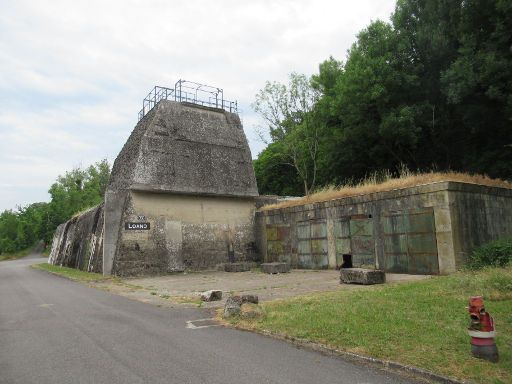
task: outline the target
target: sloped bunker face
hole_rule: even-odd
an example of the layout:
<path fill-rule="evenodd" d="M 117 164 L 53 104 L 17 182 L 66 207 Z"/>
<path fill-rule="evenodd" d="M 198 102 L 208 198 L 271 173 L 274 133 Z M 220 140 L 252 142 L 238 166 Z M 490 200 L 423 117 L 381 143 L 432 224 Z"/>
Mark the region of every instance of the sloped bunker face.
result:
<path fill-rule="evenodd" d="M 138 124 L 115 162 L 107 193 L 106 218 L 106 229 L 105 264 L 112 263 L 111 271 L 117 275 L 159 274 L 179 271 L 209 269 L 220 263 L 253 261 L 258 258 L 255 246 L 254 228 L 255 198 L 258 194 L 249 147 L 238 116 L 219 109 L 207 108 L 163 100 L 156 105 Z"/>

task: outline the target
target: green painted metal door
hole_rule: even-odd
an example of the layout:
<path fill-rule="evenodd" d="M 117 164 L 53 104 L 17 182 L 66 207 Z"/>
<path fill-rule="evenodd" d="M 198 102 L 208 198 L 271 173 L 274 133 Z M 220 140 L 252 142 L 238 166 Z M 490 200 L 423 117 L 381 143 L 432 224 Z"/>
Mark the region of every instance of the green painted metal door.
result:
<path fill-rule="evenodd" d="M 418 209 L 402 211 L 390 213 L 383 216 L 384 242 L 384 255 L 383 266 L 386 271 L 390 272 L 420 274 L 439 274 L 437 246 L 433 208 Z"/>
<path fill-rule="evenodd" d="M 334 222 L 334 232 L 336 240 L 336 266 L 340 268 L 343 263 L 343 255 L 351 255 L 353 267 L 375 268 L 375 242 L 373 232 L 373 219 L 367 215 L 355 215 L 348 217 L 344 217 Z"/>
<path fill-rule="evenodd" d="M 267 249 L 267 257 L 266 262 L 285 262 L 290 263 L 291 261 L 290 230 L 289 225 L 271 225 L 267 224 L 266 227 Z"/>
<path fill-rule="evenodd" d="M 308 269 L 323 269 L 328 268 L 327 243 L 327 229 L 326 220 L 323 219 L 310 220 L 297 223 L 297 241 L 298 267 Z"/>
<path fill-rule="evenodd" d="M 350 232 L 352 256 L 352 263 L 354 267 L 375 268 L 375 244 L 373 232 L 373 219 L 364 214 L 360 216 L 353 216 L 350 220 Z"/>

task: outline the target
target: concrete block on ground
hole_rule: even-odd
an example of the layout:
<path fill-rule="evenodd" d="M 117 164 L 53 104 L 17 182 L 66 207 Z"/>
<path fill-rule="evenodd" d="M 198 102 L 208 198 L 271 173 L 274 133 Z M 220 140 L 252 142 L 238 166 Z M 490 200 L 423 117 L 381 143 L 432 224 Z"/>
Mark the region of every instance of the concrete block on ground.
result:
<path fill-rule="evenodd" d="M 285 273 L 291 272 L 290 271 L 290 265 L 287 263 L 273 262 L 271 263 L 263 263 L 261 264 L 261 268 L 262 272 L 270 274 Z"/>
<path fill-rule="evenodd" d="M 353 284 L 361 284 L 366 285 L 381 284 L 385 283 L 385 272 L 381 270 L 368 269 L 358 268 L 341 268 L 340 271 L 340 283 Z"/>
<path fill-rule="evenodd" d="M 242 298 L 239 296 L 230 296 L 226 301 L 224 309 L 223 317 L 225 318 L 229 318 L 231 317 L 240 315 L 241 309 L 243 302 Z"/>
<path fill-rule="evenodd" d="M 251 263 L 243 262 L 239 262 L 235 263 L 228 263 L 224 264 L 224 271 L 227 272 L 243 272 L 250 271 L 251 267 Z"/>
<path fill-rule="evenodd" d="M 257 304 L 259 303 L 259 299 L 257 295 L 247 294 L 246 295 L 242 295 L 241 298 L 243 303 L 250 303 Z"/>
<path fill-rule="evenodd" d="M 208 302 L 213 301 L 218 301 L 222 299 L 222 291 L 220 290 L 207 290 L 209 291 L 202 292 L 200 296 L 201 300 L 204 301 Z"/>

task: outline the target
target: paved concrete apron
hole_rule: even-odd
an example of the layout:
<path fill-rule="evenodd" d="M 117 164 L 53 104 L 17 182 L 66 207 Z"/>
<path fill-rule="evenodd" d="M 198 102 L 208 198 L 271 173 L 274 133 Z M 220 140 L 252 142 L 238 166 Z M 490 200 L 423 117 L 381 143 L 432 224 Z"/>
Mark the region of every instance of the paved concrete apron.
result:
<path fill-rule="evenodd" d="M 206 309 L 165 309 L 134 301 L 89 287 L 28 267 L 39 260 L 29 259 L 0 262 L 0 383 L 124 383 L 291 383 L 408 383 L 412 382 L 385 372 L 297 348 L 289 344 L 259 335 L 211 325 L 209 321 L 193 321 L 211 317 Z"/>

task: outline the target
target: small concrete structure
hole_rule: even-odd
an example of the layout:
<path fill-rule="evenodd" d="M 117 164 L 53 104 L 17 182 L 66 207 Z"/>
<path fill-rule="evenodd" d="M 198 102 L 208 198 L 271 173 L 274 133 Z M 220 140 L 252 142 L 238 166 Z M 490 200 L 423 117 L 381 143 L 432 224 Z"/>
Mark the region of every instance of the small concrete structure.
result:
<path fill-rule="evenodd" d="M 340 282 L 348 284 L 361 284 L 365 285 L 382 284 L 386 282 L 385 276 L 385 272 L 381 270 L 366 269 L 358 268 L 342 268 L 340 271 Z"/>
<path fill-rule="evenodd" d="M 243 272 L 250 271 L 252 264 L 247 262 L 240 262 L 238 263 L 225 263 L 224 266 L 224 271 L 227 272 Z"/>
<path fill-rule="evenodd" d="M 257 212 L 258 246 L 262 251 L 264 262 L 283 262 L 299 269 L 319 269 L 353 267 L 383 270 L 390 273 L 425 274 L 448 274 L 454 272 L 466 263 L 469 255 L 475 247 L 495 239 L 512 236 L 512 189 L 449 181 L 445 181 L 386 191 L 370 193 L 289 207 L 261 209 Z"/>
<path fill-rule="evenodd" d="M 262 263 L 260 267 L 261 267 L 262 272 L 269 274 L 287 273 L 290 272 L 290 265 L 286 263 L 277 262 L 273 262 L 271 263 Z"/>

